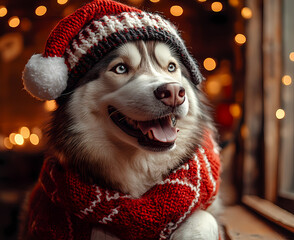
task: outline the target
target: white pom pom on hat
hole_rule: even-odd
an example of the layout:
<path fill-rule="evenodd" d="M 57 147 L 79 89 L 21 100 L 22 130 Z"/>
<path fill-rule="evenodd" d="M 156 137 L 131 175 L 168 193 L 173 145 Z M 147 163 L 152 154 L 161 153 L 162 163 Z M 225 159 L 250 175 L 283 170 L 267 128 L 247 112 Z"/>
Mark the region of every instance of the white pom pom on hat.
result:
<path fill-rule="evenodd" d="M 65 63 L 65 59 L 61 57 L 44 57 L 40 54 L 34 54 L 31 58 L 26 65 L 23 74 L 23 83 L 26 90 L 32 95 L 37 98 L 41 100 L 50 100 L 58 98 L 61 94 L 67 87 L 68 73 L 68 69 Z"/>
<path fill-rule="evenodd" d="M 202 81 L 203 79 L 195 61 L 188 52 L 181 38 L 173 25 L 168 21 L 157 14 L 148 13 L 112 0 L 94 0 L 60 21 L 50 34 L 46 44 L 44 54 L 34 54 L 26 65 L 23 74 L 23 83 L 26 90 L 35 97 L 42 100 L 51 100 L 59 98 L 62 93 L 71 91 L 78 85 L 79 79 L 83 77 L 88 71 L 110 51 L 127 42 L 141 40 L 155 40 L 164 42 L 173 46 L 177 51 L 183 63 L 187 68 L 190 73 L 192 82 L 196 85 Z"/>

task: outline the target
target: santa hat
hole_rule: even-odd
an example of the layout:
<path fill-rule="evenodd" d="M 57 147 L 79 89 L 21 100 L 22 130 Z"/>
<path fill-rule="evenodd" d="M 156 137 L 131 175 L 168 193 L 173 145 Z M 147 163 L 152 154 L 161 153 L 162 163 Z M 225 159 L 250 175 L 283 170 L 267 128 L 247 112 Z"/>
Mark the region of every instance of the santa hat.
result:
<path fill-rule="evenodd" d="M 23 81 L 25 89 L 35 97 L 42 100 L 48 100 L 57 99 L 63 93 L 69 92 L 77 86 L 79 79 L 85 75 L 90 69 L 108 53 L 112 50 L 129 41 L 144 40 L 153 40 L 165 42 L 173 47 L 177 52 L 182 62 L 187 68 L 190 73 L 192 82 L 196 85 L 203 80 L 196 63 L 187 50 L 175 27 L 168 21 L 157 14 L 150 13 L 110 0 L 95 0 L 85 5 L 69 16 L 61 20 L 53 30 L 48 39 L 43 54 L 37 54 L 33 55 L 26 65 L 23 74 Z"/>

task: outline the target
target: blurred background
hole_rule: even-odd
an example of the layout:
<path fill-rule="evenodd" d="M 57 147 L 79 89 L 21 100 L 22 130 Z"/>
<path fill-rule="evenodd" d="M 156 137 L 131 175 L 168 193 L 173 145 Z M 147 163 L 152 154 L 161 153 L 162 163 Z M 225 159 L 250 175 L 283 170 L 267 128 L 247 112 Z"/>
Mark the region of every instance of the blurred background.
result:
<path fill-rule="evenodd" d="M 121 2 L 149 11 L 162 13 L 178 27 L 189 50 L 198 62 L 205 79 L 204 88 L 214 110 L 213 115 L 220 134 L 220 142 L 222 147 L 223 169 L 223 180 L 222 191 L 225 204 L 231 205 L 240 202 L 245 194 L 253 194 L 279 205 L 293 213 L 294 171 L 293 94 L 294 28 L 294 19 L 291 12 L 294 7 L 293 1 L 289 0 L 280 1 L 270 0 L 225 0 L 221 1 L 207 0 L 121 0 Z M 23 89 L 21 77 L 24 66 L 33 53 L 42 53 L 48 35 L 58 21 L 86 3 L 86 0 L 0 0 L 0 239 L 16 239 L 17 221 L 21 203 L 27 191 L 37 179 L 43 159 L 43 153 L 46 146 L 46 137 L 43 130 L 56 106 L 54 101 L 41 102 L 34 99 Z"/>

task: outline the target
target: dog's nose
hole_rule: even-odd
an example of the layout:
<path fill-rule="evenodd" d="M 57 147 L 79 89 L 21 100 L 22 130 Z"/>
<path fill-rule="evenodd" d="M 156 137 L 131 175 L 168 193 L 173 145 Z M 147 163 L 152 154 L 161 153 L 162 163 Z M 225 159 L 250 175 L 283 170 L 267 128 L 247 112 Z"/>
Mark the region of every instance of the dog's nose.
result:
<path fill-rule="evenodd" d="M 155 97 L 159 100 L 163 102 L 164 104 L 168 106 L 175 107 L 180 105 L 184 102 L 185 98 L 185 90 L 180 84 L 176 83 L 168 83 L 166 84 L 160 85 L 154 92 Z"/>

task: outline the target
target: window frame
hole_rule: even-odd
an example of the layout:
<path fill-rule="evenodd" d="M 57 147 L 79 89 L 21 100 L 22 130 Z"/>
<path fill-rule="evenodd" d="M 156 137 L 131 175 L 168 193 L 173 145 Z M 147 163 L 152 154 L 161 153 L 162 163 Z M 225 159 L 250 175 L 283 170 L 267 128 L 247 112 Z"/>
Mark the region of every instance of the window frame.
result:
<path fill-rule="evenodd" d="M 243 144 L 243 156 L 242 161 L 239 167 L 242 169 L 242 177 L 238 184 L 242 189 L 240 200 L 246 205 L 260 213 L 259 210 L 254 208 L 254 204 L 249 199 L 254 199 L 258 198 L 272 203 L 281 207 L 281 211 L 285 210 L 294 213 L 294 199 L 279 195 L 279 168 L 280 146 L 279 142 L 280 126 L 279 120 L 275 116 L 276 110 L 280 108 L 281 100 L 280 92 L 281 88 L 281 81 L 283 73 L 282 30 L 282 10 L 283 2 L 274 0 L 246 0 L 244 4 L 253 10 L 253 18 L 247 23 L 246 30 L 247 37 L 246 56 L 246 69 L 244 91 L 244 124 L 242 128 L 246 130 L 242 132 L 240 138 Z M 290 226 L 290 231 L 294 232 L 294 228 Z M 267 213 L 261 213 L 263 216 Z"/>

